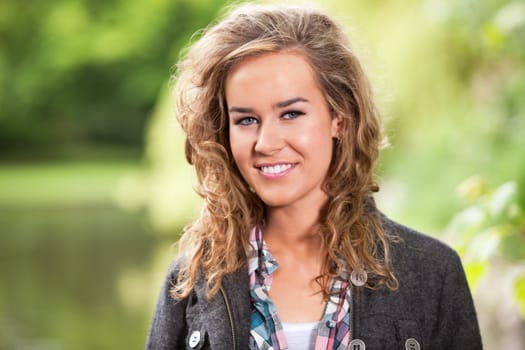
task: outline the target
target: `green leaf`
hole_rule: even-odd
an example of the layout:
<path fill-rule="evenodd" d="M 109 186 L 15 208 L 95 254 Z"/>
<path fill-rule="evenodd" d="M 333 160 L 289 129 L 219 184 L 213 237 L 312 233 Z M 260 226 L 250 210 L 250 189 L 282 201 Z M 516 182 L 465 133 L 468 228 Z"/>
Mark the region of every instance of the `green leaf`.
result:
<path fill-rule="evenodd" d="M 506 235 L 502 240 L 501 245 L 501 249 L 502 253 L 507 260 L 519 262 L 525 260 L 525 238 L 522 233 L 516 230 L 511 233 L 513 234 Z"/>
<path fill-rule="evenodd" d="M 492 196 L 489 206 L 490 213 L 494 216 L 499 216 L 503 215 L 505 211 L 513 200 L 517 191 L 517 186 L 515 182 L 507 182 L 502 185 L 496 189 Z"/>
<path fill-rule="evenodd" d="M 525 319 L 525 274 L 523 274 L 517 278 L 514 283 L 514 296 L 517 302 L 519 310 L 523 318 L 524 317 Z"/>
<path fill-rule="evenodd" d="M 471 239 L 464 254 L 465 260 L 468 262 L 480 262 L 487 263 L 496 253 L 500 243 L 501 239 L 501 235 L 497 229 L 498 228 L 493 227 L 478 233 Z"/>
<path fill-rule="evenodd" d="M 464 265 L 468 283 L 471 290 L 475 290 L 480 279 L 486 272 L 488 267 L 488 261 L 475 261 L 477 262 L 468 263 Z"/>
<path fill-rule="evenodd" d="M 476 175 L 470 177 L 465 180 L 457 187 L 456 192 L 460 197 L 468 202 L 473 202 L 477 200 L 486 193 L 486 183 L 483 177 Z"/>

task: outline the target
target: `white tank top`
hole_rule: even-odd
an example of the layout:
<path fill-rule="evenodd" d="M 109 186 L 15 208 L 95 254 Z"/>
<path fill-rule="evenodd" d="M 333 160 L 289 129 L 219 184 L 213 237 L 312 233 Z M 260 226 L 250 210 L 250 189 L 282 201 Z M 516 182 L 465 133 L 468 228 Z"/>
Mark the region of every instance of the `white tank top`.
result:
<path fill-rule="evenodd" d="M 284 332 L 288 345 L 289 350 L 310 350 L 314 349 L 315 345 L 315 341 L 317 336 L 318 324 L 320 322 L 315 322 L 311 323 L 282 323 Z"/>

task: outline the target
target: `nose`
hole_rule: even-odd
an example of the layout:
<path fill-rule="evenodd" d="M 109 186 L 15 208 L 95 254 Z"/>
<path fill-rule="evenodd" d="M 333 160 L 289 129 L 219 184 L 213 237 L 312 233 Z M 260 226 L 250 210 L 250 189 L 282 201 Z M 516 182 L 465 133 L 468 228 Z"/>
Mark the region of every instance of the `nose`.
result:
<path fill-rule="evenodd" d="M 258 153 L 267 155 L 271 155 L 282 149 L 284 145 L 284 141 L 278 127 L 274 122 L 270 121 L 266 121 L 260 125 L 254 150 Z"/>

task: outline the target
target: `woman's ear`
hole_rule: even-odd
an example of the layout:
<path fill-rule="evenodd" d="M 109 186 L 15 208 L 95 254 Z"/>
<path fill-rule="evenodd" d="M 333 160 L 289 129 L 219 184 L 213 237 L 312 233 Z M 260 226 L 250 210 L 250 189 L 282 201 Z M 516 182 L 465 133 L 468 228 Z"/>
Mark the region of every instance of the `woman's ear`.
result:
<path fill-rule="evenodd" d="M 341 136 L 342 127 L 343 123 L 343 118 L 338 114 L 334 113 L 332 117 L 331 124 L 331 136 L 334 138 L 340 138 Z"/>

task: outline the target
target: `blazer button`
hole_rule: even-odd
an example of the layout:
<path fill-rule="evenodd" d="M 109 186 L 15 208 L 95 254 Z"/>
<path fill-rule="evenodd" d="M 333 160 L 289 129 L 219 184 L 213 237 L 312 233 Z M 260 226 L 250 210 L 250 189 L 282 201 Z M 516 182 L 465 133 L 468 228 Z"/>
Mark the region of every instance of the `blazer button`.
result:
<path fill-rule="evenodd" d="M 349 350 L 365 350 L 366 348 L 365 342 L 360 339 L 354 339 L 350 342 L 349 346 Z"/>
<path fill-rule="evenodd" d="M 415 339 L 414 338 L 410 338 L 406 340 L 405 345 L 405 349 L 408 350 L 420 350 L 420 346 L 419 342 Z"/>
<path fill-rule="evenodd" d="M 189 340 L 189 345 L 191 348 L 195 348 L 199 343 L 201 336 L 201 335 L 200 331 L 195 331 L 191 333 Z"/>
<path fill-rule="evenodd" d="M 350 279 L 353 285 L 357 287 L 360 287 L 366 284 L 367 280 L 367 274 L 365 270 L 363 269 L 352 270 L 350 277 Z"/>

